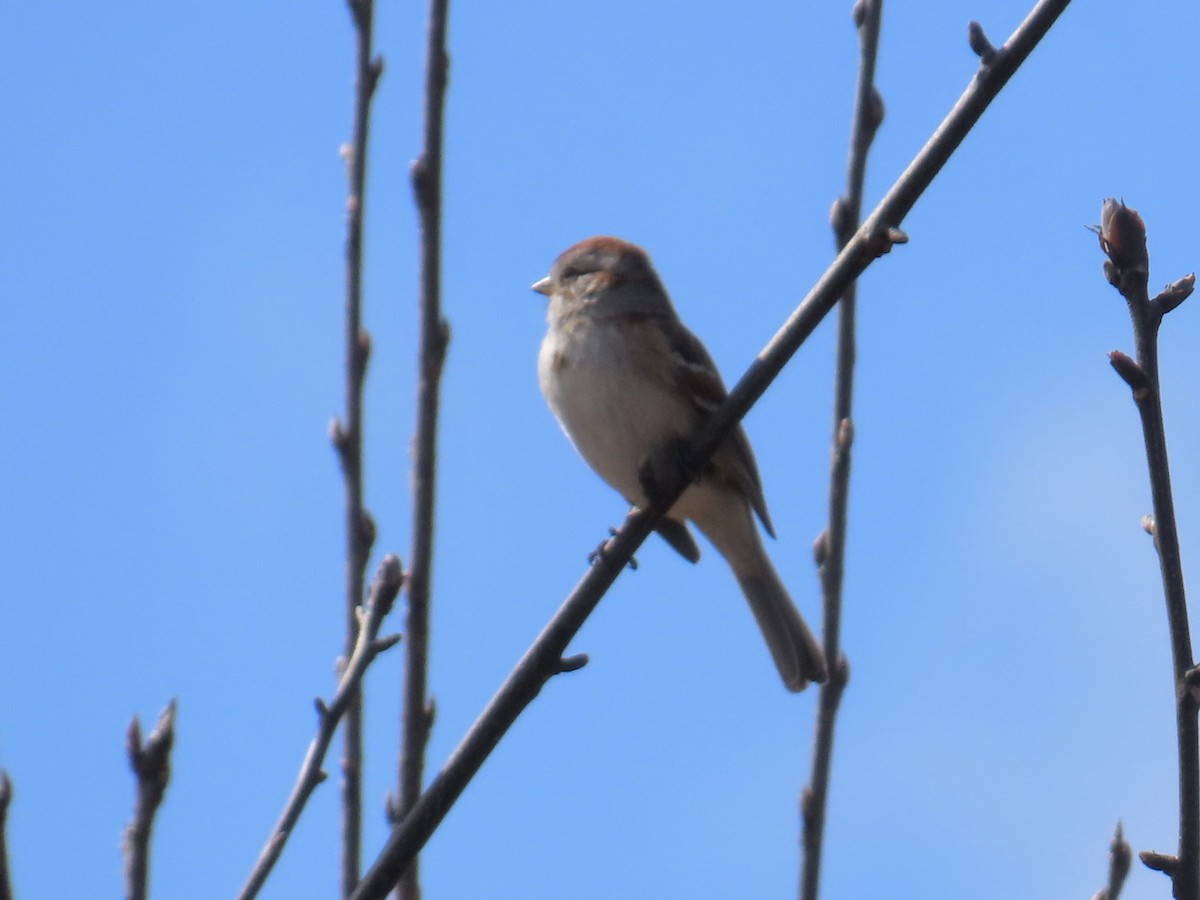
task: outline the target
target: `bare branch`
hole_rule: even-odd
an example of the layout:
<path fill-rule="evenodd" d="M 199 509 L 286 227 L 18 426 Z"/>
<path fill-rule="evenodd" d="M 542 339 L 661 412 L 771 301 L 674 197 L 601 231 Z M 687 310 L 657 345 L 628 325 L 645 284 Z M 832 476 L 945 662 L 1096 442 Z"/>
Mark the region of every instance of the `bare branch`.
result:
<path fill-rule="evenodd" d="M 372 56 L 374 0 L 347 0 L 356 34 L 356 66 L 352 143 L 345 150 L 348 185 L 346 233 L 345 338 L 345 422 L 334 424 L 332 436 L 344 476 L 345 494 L 344 506 L 346 553 L 344 612 L 345 618 L 345 654 L 348 659 L 358 642 L 357 610 L 363 601 L 366 568 L 375 536 L 374 523 L 364 506 L 362 463 L 363 429 L 363 386 L 371 347 L 369 335 L 362 328 L 363 227 L 371 103 L 383 68 L 382 60 Z M 359 880 L 361 861 L 363 722 L 362 697 L 357 691 L 348 698 L 343 748 L 341 894 L 347 897 Z"/>
<path fill-rule="evenodd" d="M 378 655 L 395 644 L 399 637 L 378 638 L 378 633 L 384 619 L 391 610 L 404 580 L 400 560 L 390 553 L 383 560 L 372 584 L 365 609 L 357 609 L 358 638 L 343 670 L 332 702 L 326 704 L 318 698 L 315 702 L 318 718 L 317 732 L 302 763 L 296 783 L 282 813 L 255 866 L 238 896 L 240 900 L 249 900 L 257 895 L 280 855 L 312 792 L 327 777 L 321 767 L 339 722 L 354 703 L 367 668 Z"/>
<path fill-rule="evenodd" d="M 818 898 L 825 817 L 837 710 L 849 676 L 849 666 L 841 654 L 840 633 L 845 547 L 853 434 L 852 411 L 854 369 L 856 356 L 856 282 L 850 282 L 839 304 L 838 344 L 835 377 L 833 437 L 827 525 L 821 534 L 817 562 L 822 585 L 824 652 L 830 666 L 830 679 L 820 687 L 810 785 L 802 792 L 803 850 L 800 895 L 803 900 Z M 847 245 L 859 227 L 867 158 L 872 141 L 883 116 L 883 103 L 874 83 L 883 0 L 859 0 L 853 10 L 860 37 L 860 61 L 845 194 L 836 204 L 833 225 L 839 251 Z"/>
<path fill-rule="evenodd" d="M 1141 420 L 1154 510 L 1151 530 L 1158 553 L 1172 647 L 1177 730 L 1179 777 L 1179 847 L 1177 857 L 1142 853 L 1142 859 L 1148 866 L 1168 873 L 1172 879 L 1174 896 L 1180 900 L 1200 899 L 1200 729 L 1197 722 L 1198 702 L 1187 681 L 1195 665 L 1192 648 L 1161 401 L 1157 338 L 1163 315 L 1183 301 L 1191 290 L 1188 277 L 1166 289 L 1170 299 L 1163 304 L 1150 299 L 1147 289 L 1149 268 L 1145 226 L 1138 213 L 1111 197 L 1104 202 L 1099 232 L 1101 247 L 1109 258 L 1105 265 L 1105 277 L 1122 293 L 1131 314 L 1137 361 L 1115 351 L 1109 359 L 1130 387 Z"/>
<path fill-rule="evenodd" d="M 690 462 L 669 485 L 664 480 L 660 501 L 646 510 L 633 511 L 514 669 L 441 770 L 394 831 L 353 895 L 354 900 L 383 897 L 398 880 L 521 711 L 538 695 L 548 679 L 558 673 L 566 647 L 663 514 L 676 501 L 728 433 L 748 411 L 850 285 L 876 259 L 881 234 L 893 238 L 901 222 L 1000 90 L 1069 4 L 1069 0 L 1041 0 L 999 53 L 992 65 L 980 71 L 942 124 L 851 240 L 692 441 L 684 456 Z"/>
<path fill-rule="evenodd" d="M 1132 853 L 1131 847 L 1124 837 L 1122 824 L 1118 821 L 1114 835 L 1110 844 L 1108 885 L 1094 895 L 1093 900 L 1118 900 L 1119 896 L 1131 867 Z"/>
<path fill-rule="evenodd" d="M 173 746 L 176 703 L 173 699 L 164 710 L 149 737 L 143 742 L 139 721 L 134 715 L 127 733 L 127 754 L 137 781 L 137 793 L 134 815 L 124 834 L 123 849 L 125 865 L 126 897 L 130 900 L 144 900 L 148 895 L 148 876 L 149 846 L 153 823 L 170 778 L 170 754 Z"/>
<path fill-rule="evenodd" d="M 420 220 L 421 245 L 419 387 L 416 437 L 414 441 L 413 480 L 414 487 L 412 565 L 408 589 L 402 723 L 398 803 L 388 803 L 394 825 L 415 805 L 423 787 L 425 754 L 434 718 L 434 704 L 428 696 L 428 669 L 430 588 L 433 550 L 438 418 L 441 376 L 450 335 L 448 323 L 442 318 L 440 297 L 442 153 L 445 103 L 449 63 L 446 47 L 448 0 L 430 0 L 427 29 L 423 150 L 411 169 L 412 186 Z M 401 900 L 420 900 L 417 860 L 411 860 L 398 889 Z"/>

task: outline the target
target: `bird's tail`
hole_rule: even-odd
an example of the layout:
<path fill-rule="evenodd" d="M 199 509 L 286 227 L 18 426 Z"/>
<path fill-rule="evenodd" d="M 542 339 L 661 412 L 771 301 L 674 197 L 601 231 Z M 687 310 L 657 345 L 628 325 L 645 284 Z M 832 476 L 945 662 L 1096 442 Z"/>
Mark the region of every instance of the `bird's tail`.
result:
<path fill-rule="evenodd" d="M 829 676 L 822 648 L 807 626 L 770 561 L 764 552 L 761 556 L 761 564 L 751 573 L 736 573 L 739 583 L 786 687 L 795 693 L 803 690 L 809 681 L 823 684 Z"/>

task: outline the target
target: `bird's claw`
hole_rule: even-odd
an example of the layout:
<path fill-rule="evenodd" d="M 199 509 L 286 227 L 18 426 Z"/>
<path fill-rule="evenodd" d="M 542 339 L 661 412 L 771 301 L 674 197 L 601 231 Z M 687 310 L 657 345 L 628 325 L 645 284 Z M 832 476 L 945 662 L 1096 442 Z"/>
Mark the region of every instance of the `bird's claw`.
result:
<path fill-rule="evenodd" d="M 639 468 L 638 476 L 640 485 L 651 506 L 660 506 L 665 502 L 667 490 L 680 471 L 692 469 L 693 459 L 687 439 L 677 439 L 669 442 L 648 455 Z"/>
<path fill-rule="evenodd" d="M 590 552 L 587 557 L 589 564 L 595 564 L 598 562 L 607 562 L 605 551 L 608 540 L 608 538 L 599 544 L 596 549 Z M 638 570 L 638 564 L 635 557 L 631 557 L 627 563 L 630 569 L 634 571 Z M 617 536 L 618 531 L 614 528 L 610 527 L 608 531 L 610 539 Z"/>

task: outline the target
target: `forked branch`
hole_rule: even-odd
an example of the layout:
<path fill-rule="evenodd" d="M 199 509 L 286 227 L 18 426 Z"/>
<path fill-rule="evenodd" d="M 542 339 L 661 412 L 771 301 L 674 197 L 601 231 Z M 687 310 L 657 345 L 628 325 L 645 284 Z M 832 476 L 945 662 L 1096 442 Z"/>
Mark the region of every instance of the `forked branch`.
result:
<path fill-rule="evenodd" d="M 383 621 L 393 607 L 395 599 L 403 583 L 403 575 L 399 559 L 390 553 L 383 560 L 372 584 L 366 606 L 357 610 L 358 636 L 353 650 L 346 660 L 333 700 L 327 704 L 318 698 L 315 702 L 318 719 L 317 732 L 309 747 L 290 797 L 255 866 L 238 896 L 240 900 L 250 900 L 257 895 L 280 855 L 313 791 L 326 777 L 322 765 L 339 723 L 359 694 L 359 689 L 367 668 L 378 655 L 396 644 L 400 639 L 398 634 L 383 638 L 377 637 Z"/>
<path fill-rule="evenodd" d="M 148 894 L 148 872 L 150 839 L 155 816 L 164 796 L 170 777 L 170 756 L 173 745 L 176 704 L 173 699 L 164 710 L 151 734 L 143 741 L 140 723 L 135 715 L 127 732 L 127 755 L 136 778 L 137 788 L 134 817 L 126 828 L 123 844 L 127 900 L 145 900 Z"/>

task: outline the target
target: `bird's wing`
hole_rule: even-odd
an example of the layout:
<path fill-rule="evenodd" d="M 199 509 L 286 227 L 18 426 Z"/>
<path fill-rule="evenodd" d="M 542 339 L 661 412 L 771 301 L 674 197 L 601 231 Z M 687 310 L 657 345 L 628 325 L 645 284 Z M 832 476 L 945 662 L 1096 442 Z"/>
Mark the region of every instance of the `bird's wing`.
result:
<path fill-rule="evenodd" d="M 707 419 L 727 397 L 727 392 L 715 363 L 701 341 L 681 324 L 676 322 L 677 327 L 667 330 L 671 340 L 671 351 L 676 362 L 676 373 L 681 389 L 685 391 L 701 420 Z M 766 505 L 754 455 L 745 431 L 740 424 L 717 451 L 710 464 L 713 475 L 743 493 L 771 536 L 775 535 Z"/>

